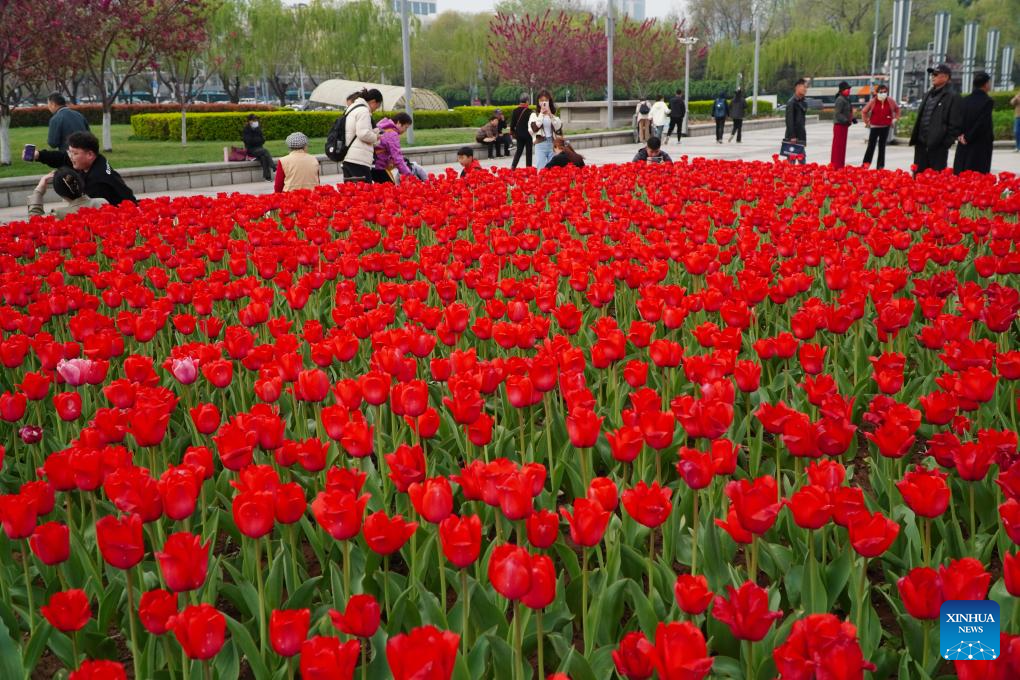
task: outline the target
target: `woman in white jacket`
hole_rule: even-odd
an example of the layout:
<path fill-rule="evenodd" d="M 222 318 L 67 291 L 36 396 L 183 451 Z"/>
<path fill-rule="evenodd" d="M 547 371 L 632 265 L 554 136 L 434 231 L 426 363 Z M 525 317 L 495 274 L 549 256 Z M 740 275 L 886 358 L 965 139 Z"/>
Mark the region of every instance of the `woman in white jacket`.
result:
<path fill-rule="evenodd" d="M 382 94 L 376 89 L 368 89 L 357 93 L 354 100 L 347 109 L 345 127 L 345 140 L 351 143 L 341 166 L 345 181 L 360 181 L 371 182 L 371 172 L 374 162 L 374 145 L 379 141 L 379 136 L 372 123 L 372 113 L 381 107 L 383 100 Z"/>
<path fill-rule="evenodd" d="M 553 137 L 562 134 L 562 120 L 557 116 L 551 93 L 547 90 L 541 90 L 538 95 L 537 101 L 538 109 L 530 115 L 529 126 L 534 143 L 535 167 L 540 169 L 545 168 L 553 155 Z"/>
<path fill-rule="evenodd" d="M 660 96 L 656 102 L 652 105 L 650 113 L 652 120 L 652 125 L 655 131 L 654 136 L 662 139 L 665 126 L 669 119 L 670 111 L 665 101 L 664 96 Z"/>

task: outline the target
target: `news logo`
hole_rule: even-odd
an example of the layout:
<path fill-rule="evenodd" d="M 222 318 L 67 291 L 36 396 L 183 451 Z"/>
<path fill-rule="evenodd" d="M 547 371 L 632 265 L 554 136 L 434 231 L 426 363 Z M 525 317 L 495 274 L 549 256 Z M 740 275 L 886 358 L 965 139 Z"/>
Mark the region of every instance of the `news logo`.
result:
<path fill-rule="evenodd" d="M 1000 653 L 1000 608 L 997 602 L 989 600 L 951 600 L 943 603 L 940 610 L 940 653 L 945 660 L 996 660 Z"/>

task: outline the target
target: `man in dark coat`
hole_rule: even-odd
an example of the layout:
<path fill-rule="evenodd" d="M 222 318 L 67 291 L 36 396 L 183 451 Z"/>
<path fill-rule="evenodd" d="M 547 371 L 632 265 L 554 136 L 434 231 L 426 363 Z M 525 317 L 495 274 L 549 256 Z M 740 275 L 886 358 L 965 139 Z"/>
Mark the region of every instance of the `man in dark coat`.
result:
<path fill-rule="evenodd" d="M 67 140 L 68 149 L 66 153 L 55 151 L 42 150 L 38 152 L 38 160 L 53 168 L 72 167 L 83 175 L 85 180 L 84 193 L 91 198 L 101 198 L 113 205 L 126 201 L 138 202 L 136 197 L 120 176 L 111 166 L 106 158 L 99 153 L 99 144 L 97 139 L 91 132 L 74 132 Z"/>
<path fill-rule="evenodd" d="M 532 110 L 530 106 L 530 100 L 528 94 L 521 94 L 518 107 L 512 111 L 509 127 L 509 132 L 516 142 L 516 150 L 510 167 L 516 169 L 523 153 L 526 161 L 526 167 L 532 167 L 533 161 L 533 139 L 528 128 L 528 124 Z"/>
<path fill-rule="evenodd" d="M 735 92 L 730 105 L 730 117 L 732 121 L 732 130 L 728 141 L 732 142 L 736 136 L 736 143 L 741 143 L 742 131 L 742 125 L 745 114 L 746 102 L 744 91 L 739 87 Z"/>
<path fill-rule="evenodd" d="M 794 96 L 789 99 L 786 106 L 785 119 L 785 131 L 784 140 L 795 144 L 806 145 L 806 120 L 807 104 L 806 99 L 807 81 L 802 78 L 795 83 Z M 802 157 L 797 159 L 791 158 L 791 162 L 806 163 L 806 158 Z"/>
<path fill-rule="evenodd" d="M 947 167 L 948 151 L 962 131 L 962 99 L 950 85 L 951 71 L 945 64 L 941 64 L 928 69 L 932 82 L 932 87 L 925 95 L 920 105 L 910 139 L 910 145 L 915 147 L 914 165 L 916 175 L 928 169 L 940 171 Z"/>
<path fill-rule="evenodd" d="M 264 180 L 269 181 L 273 180 L 273 160 L 271 155 L 264 147 L 265 140 L 263 132 L 260 128 L 260 122 L 257 115 L 253 113 L 248 115 L 247 122 L 242 131 L 242 137 L 247 156 L 257 159 L 262 168 Z"/>
<path fill-rule="evenodd" d="M 964 171 L 972 171 L 982 173 L 990 173 L 993 142 L 993 111 L 994 103 L 988 94 L 991 87 L 991 76 L 985 72 L 978 72 L 974 77 L 972 94 L 962 99 L 962 132 L 959 136 L 954 163 L 954 173 L 958 174 Z"/>
<path fill-rule="evenodd" d="M 663 143 L 667 142 L 669 137 L 675 129 L 677 142 L 681 140 L 683 119 L 686 117 L 686 105 L 684 99 L 684 94 L 682 89 L 678 89 L 673 97 L 669 99 L 670 121 L 668 129 L 664 137 L 661 141 Z"/>

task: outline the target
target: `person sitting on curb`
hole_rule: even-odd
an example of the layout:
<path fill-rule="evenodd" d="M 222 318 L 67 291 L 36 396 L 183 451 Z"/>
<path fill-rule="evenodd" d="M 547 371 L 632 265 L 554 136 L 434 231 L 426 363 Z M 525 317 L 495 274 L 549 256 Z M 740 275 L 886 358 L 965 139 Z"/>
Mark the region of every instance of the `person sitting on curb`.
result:
<path fill-rule="evenodd" d="M 310 189 L 319 185 L 320 166 L 317 158 L 307 153 L 308 137 L 300 132 L 293 132 L 286 139 L 286 145 L 291 150 L 289 154 L 278 161 L 274 186 L 275 193 L 294 191 L 300 189 Z"/>
<path fill-rule="evenodd" d="M 78 211 L 82 208 L 98 208 L 108 204 L 106 200 L 101 198 L 90 198 L 84 194 L 85 182 L 84 176 L 80 172 L 68 167 L 62 167 L 42 177 L 27 200 L 28 216 L 42 216 L 47 214 L 44 208 L 44 198 L 47 186 L 52 180 L 54 192 L 64 200 L 65 205 L 52 210 L 49 214 L 58 218 L 63 218 Z"/>
<path fill-rule="evenodd" d="M 269 151 L 264 148 L 265 139 L 257 115 L 253 113 L 248 116 L 247 122 L 242 131 L 242 137 L 245 148 L 246 154 L 259 162 L 262 168 L 264 180 L 272 182 L 273 160 Z"/>
<path fill-rule="evenodd" d="M 493 114 L 489 119 L 487 123 L 480 128 L 476 133 L 476 142 L 483 144 L 486 147 L 489 159 L 492 159 L 494 150 L 497 158 L 503 155 L 501 146 L 499 129 L 500 119 L 499 115 Z M 506 154 L 509 155 L 509 149 Z"/>
<path fill-rule="evenodd" d="M 474 158 L 474 153 L 472 148 L 466 146 L 459 149 L 457 153 L 458 162 L 462 168 L 460 175 L 461 179 L 465 177 L 469 174 L 477 171 L 481 171 L 482 167 L 478 160 Z"/>
<path fill-rule="evenodd" d="M 669 163 L 673 162 L 668 153 L 661 149 L 661 140 L 657 137 L 652 136 L 648 139 L 646 146 L 639 149 L 632 162 L 639 162 L 660 163 L 664 162 Z"/>
<path fill-rule="evenodd" d="M 72 167 L 84 176 L 84 193 L 91 198 L 101 198 L 113 205 L 117 205 L 124 201 L 138 202 L 136 197 L 120 176 L 111 166 L 108 160 L 99 153 L 99 141 L 91 132 L 80 131 L 71 134 L 67 141 L 67 152 L 43 150 L 36 150 L 35 159 L 53 168 Z"/>

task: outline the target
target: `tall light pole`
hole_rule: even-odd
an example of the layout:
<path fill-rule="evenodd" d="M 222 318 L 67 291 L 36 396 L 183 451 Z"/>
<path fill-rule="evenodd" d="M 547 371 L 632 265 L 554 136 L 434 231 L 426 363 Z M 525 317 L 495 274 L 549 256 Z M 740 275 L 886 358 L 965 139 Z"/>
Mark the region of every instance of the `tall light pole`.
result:
<path fill-rule="evenodd" d="M 872 54 L 870 74 L 871 78 L 869 83 L 872 94 L 876 86 L 875 79 L 877 67 L 877 50 L 880 22 L 880 0 L 875 0 L 875 20 L 873 32 L 873 39 Z"/>
<path fill-rule="evenodd" d="M 756 116 L 758 109 L 759 77 L 760 45 L 760 18 L 759 13 L 755 10 L 754 17 L 755 39 L 753 69 L 753 87 L 752 110 L 752 116 Z"/>
<path fill-rule="evenodd" d="M 1000 90 L 1008 90 L 1012 89 L 1012 76 L 1014 56 L 1014 46 L 1008 45 L 1002 49 L 1002 65 L 1000 81 Z"/>
<path fill-rule="evenodd" d="M 614 74 L 613 70 L 614 60 L 615 12 L 615 0 L 608 0 L 607 7 L 606 25 L 607 49 L 607 129 L 612 129 L 614 121 Z"/>
<path fill-rule="evenodd" d="M 401 0 L 401 25 L 403 60 L 405 110 L 408 115 L 413 117 L 410 48 L 409 25 L 409 0 Z M 414 126 L 407 128 L 407 140 L 409 145 L 414 145 Z"/>
<path fill-rule="evenodd" d="M 682 125 L 682 136 L 688 136 L 688 122 L 690 114 L 689 107 L 689 67 L 691 47 L 698 42 L 698 38 L 691 36 L 680 36 L 678 39 L 679 43 L 685 46 L 685 82 L 684 91 L 685 115 Z"/>
<path fill-rule="evenodd" d="M 974 21 L 968 21 L 964 27 L 964 43 L 963 66 L 961 77 L 961 89 L 966 88 L 970 88 L 976 68 L 976 57 L 979 23 Z"/>
<path fill-rule="evenodd" d="M 1000 31 L 997 29 L 989 29 L 986 34 L 986 43 L 985 70 L 991 77 L 993 89 L 997 84 L 996 72 L 997 70 L 997 62 L 999 47 Z M 964 84 L 965 88 L 970 87 L 970 84 Z"/>

